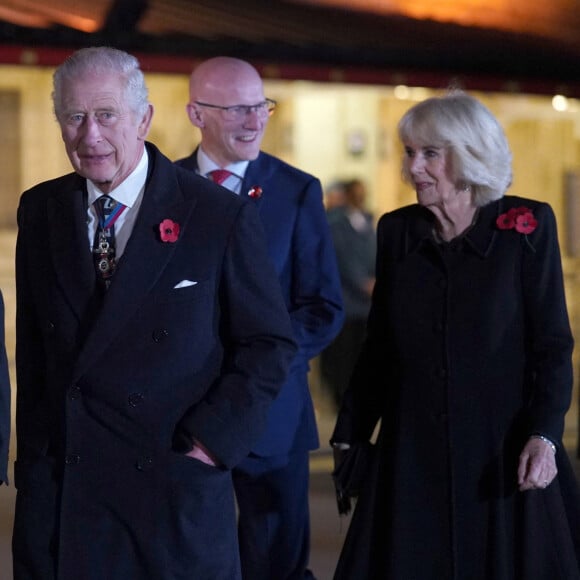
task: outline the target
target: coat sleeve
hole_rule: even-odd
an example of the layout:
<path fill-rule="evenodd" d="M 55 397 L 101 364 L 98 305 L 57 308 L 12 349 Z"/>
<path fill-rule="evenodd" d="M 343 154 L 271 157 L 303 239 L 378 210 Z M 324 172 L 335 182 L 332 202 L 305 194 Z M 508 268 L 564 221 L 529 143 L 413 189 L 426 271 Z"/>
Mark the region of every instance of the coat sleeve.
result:
<path fill-rule="evenodd" d="M 292 245 L 292 265 L 293 271 L 289 310 L 295 338 L 299 346 L 301 356 L 309 360 L 319 354 L 337 335 L 343 323 L 342 291 L 334 247 L 326 215 L 322 201 L 322 190 L 319 180 L 312 178 L 305 184 L 297 216 Z"/>
<path fill-rule="evenodd" d="M 44 400 L 46 389 L 46 358 L 44 348 L 44 342 L 33 299 L 34 284 L 29 277 L 31 270 L 29 263 L 34 252 L 30 242 L 43 231 L 39 226 L 33 210 L 33 195 L 27 192 L 22 195 L 17 214 L 18 230 L 15 265 L 16 281 L 16 346 L 15 353 L 17 390 L 16 388 L 16 445 L 18 458 L 26 456 L 30 452 L 34 453 L 35 447 L 40 446 L 38 437 L 43 437 L 46 425 L 38 426 L 37 402 Z"/>
<path fill-rule="evenodd" d="M 550 205 L 540 204 L 533 210 L 538 224 L 534 232 L 523 238 L 524 252 L 522 280 L 527 331 L 530 371 L 533 389 L 529 411 L 529 432 L 542 434 L 559 443 L 563 435 L 565 415 L 571 403 L 573 380 L 572 362 L 573 339 L 568 318 L 561 261 L 555 217 Z"/>
<path fill-rule="evenodd" d="M 7 469 L 11 423 L 11 417 L 10 408 L 11 400 L 10 383 L 8 365 L 5 342 L 5 314 L 3 297 L 0 292 L 0 482 L 8 483 Z"/>
<path fill-rule="evenodd" d="M 264 233 L 255 208 L 250 204 L 243 204 L 231 231 L 221 275 L 219 296 L 221 316 L 220 337 L 224 350 L 221 372 L 202 400 L 189 411 L 182 421 L 182 427 L 190 436 L 200 441 L 227 467 L 233 467 L 246 456 L 266 425 L 267 411 L 285 380 L 290 362 L 296 351 L 289 318 L 275 271 L 267 254 Z"/>

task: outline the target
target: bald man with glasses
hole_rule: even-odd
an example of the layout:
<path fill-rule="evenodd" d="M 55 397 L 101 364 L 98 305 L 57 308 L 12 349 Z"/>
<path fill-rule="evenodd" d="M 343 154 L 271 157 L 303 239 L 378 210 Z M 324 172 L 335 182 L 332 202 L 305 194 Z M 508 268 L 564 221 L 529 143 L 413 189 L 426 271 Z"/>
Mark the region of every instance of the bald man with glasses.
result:
<path fill-rule="evenodd" d="M 190 100 L 186 107 L 190 122 L 201 131 L 201 142 L 191 155 L 176 163 L 220 184 L 236 194 L 252 198 L 258 210 L 267 235 L 268 250 L 277 271 L 299 349 L 294 358 L 287 380 L 269 412 L 268 426 L 249 456 L 232 470 L 239 511 L 239 543 L 244 580 L 298 580 L 315 578 L 308 566 L 310 547 L 310 525 L 308 499 L 309 469 L 309 452 L 319 446 L 317 427 L 308 382 L 309 361 L 321 352 L 336 336 L 343 323 L 341 288 L 334 250 L 322 201 L 322 189 L 319 180 L 259 150 L 268 120 L 275 110 L 276 102 L 264 96 L 263 82 L 255 68 L 245 61 L 227 57 L 217 57 L 203 62 L 193 72 L 190 79 Z"/>

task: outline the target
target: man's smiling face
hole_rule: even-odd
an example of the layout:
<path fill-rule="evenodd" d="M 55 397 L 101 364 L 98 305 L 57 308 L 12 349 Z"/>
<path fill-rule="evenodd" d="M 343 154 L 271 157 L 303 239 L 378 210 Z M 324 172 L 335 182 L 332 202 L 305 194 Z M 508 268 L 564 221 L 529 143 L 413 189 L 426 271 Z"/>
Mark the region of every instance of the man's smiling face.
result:
<path fill-rule="evenodd" d="M 104 192 L 110 192 L 122 182 L 133 170 L 137 165 L 143 152 L 145 138 L 148 132 L 152 115 L 151 106 L 141 119 L 130 109 L 128 101 L 124 93 L 122 81 L 118 75 L 102 73 L 95 75 L 89 75 L 65 82 L 62 93 L 63 99 L 59 120 L 62 136 L 68 156 L 74 169 L 82 176 L 92 181 Z"/>

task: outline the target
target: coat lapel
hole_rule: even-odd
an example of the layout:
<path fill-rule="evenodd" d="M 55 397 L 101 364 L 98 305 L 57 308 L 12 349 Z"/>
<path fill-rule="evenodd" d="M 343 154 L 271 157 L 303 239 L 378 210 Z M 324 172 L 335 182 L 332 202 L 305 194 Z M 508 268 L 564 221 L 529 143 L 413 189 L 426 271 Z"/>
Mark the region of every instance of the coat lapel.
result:
<path fill-rule="evenodd" d="M 400 258 L 404 258 L 408 254 L 418 251 L 425 244 L 433 243 L 433 229 L 435 225 L 435 217 L 433 213 L 417 204 L 408 207 L 409 216 L 406 223 L 404 244 Z"/>
<path fill-rule="evenodd" d="M 266 158 L 261 151 L 257 159 L 249 163 L 241 185 L 240 194 L 241 197 L 251 197 L 258 209 L 262 203 L 264 198 L 272 194 L 272 186 L 271 182 L 273 171 L 266 162 Z M 177 164 L 184 168 L 198 173 L 199 169 L 197 161 L 198 146 L 190 156 L 179 161 Z M 259 188 L 259 194 L 255 196 L 250 194 L 251 191 L 257 192 Z"/>
<path fill-rule="evenodd" d="M 52 256 L 58 284 L 80 322 L 84 318 L 94 293 L 96 282 L 87 233 L 86 222 L 86 193 L 83 179 L 76 175 L 71 175 L 72 187 L 64 186 L 62 191 L 48 201 L 48 225 L 49 249 L 46 253 Z"/>
<path fill-rule="evenodd" d="M 483 258 L 487 257 L 491 250 L 494 241 L 497 237 L 499 231 L 496 225 L 496 221 L 499 215 L 503 203 L 503 199 L 498 201 L 492 202 L 481 208 L 477 221 L 474 227 L 470 230 L 466 236 L 466 241 L 479 256 Z"/>
<path fill-rule="evenodd" d="M 132 233 L 114 276 L 112 283 L 104 298 L 101 310 L 97 317 L 78 358 L 77 370 L 79 374 L 99 357 L 138 308 L 158 279 L 178 246 L 182 236 L 174 243 L 164 242 L 160 240 L 159 225 L 164 219 L 170 219 L 179 224 L 182 233 L 187 226 L 195 204 L 191 199 L 186 201 L 183 197 L 173 171 L 168 166 L 172 166 L 171 161 L 158 158 L 150 160 L 163 166 L 159 170 L 155 170 L 147 184 L 139 214 Z"/>
<path fill-rule="evenodd" d="M 188 157 L 182 159 L 177 162 L 176 163 L 180 166 L 188 170 L 198 173 L 197 154 L 198 148 L 196 148 L 192 154 Z"/>
<path fill-rule="evenodd" d="M 249 197 L 250 191 L 260 189 L 260 195 L 251 198 L 259 210 L 266 197 L 272 195 L 271 171 L 265 166 L 263 153 L 260 153 L 257 159 L 250 162 L 246 171 L 242 184 L 240 194 L 243 197 Z"/>
<path fill-rule="evenodd" d="M 465 241 L 468 246 L 483 259 L 488 256 L 497 234 L 495 222 L 500 212 L 502 201 L 492 202 L 481 208 L 475 224 L 465 235 Z M 433 229 L 435 225 L 435 216 L 427 209 L 417 204 L 409 208 L 410 213 L 405 240 L 404 254 L 412 253 L 427 243 L 432 245 L 436 244 L 433 235 Z"/>

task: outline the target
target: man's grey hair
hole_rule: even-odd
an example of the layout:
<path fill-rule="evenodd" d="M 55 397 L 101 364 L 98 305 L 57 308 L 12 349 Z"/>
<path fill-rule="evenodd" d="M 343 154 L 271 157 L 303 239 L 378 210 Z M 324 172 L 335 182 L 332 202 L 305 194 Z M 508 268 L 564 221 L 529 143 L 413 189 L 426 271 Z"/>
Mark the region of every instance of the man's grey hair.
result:
<path fill-rule="evenodd" d="M 148 90 L 146 86 L 144 76 L 137 58 L 123 51 L 109 47 L 91 47 L 78 50 L 68 57 L 56 70 L 53 76 L 53 91 L 52 95 L 55 117 L 60 120 L 62 112 L 63 85 L 67 82 L 90 74 L 117 73 L 124 83 L 124 96 L 128 105 L 134 114 L 141 116 L 145 114 L 148 106 Z"/>

